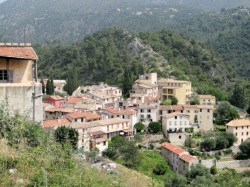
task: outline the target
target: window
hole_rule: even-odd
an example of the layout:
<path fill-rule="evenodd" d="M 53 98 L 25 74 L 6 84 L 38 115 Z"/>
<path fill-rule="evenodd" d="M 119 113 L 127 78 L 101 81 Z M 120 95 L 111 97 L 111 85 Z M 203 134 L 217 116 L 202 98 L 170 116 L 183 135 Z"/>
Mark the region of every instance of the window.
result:
<path fill-rule="evenodd" d="M 175 112 L 175 110 L 172 111 Z"/>
<path fill-rule="evenodd" d="M 183 113 L 183 110 L 181 110 L 181 113 Z"/>
<path fill-rule="evenodd" d="M 210 110 L 210 109 L 208 109 L 207 111 L 209 114 Z"/>
<path fill-rule="evenodd" d="M 185 121 L 184 123 L 186 126 L 187 122 L 186 124 L 187 121 Z"/>
<path fill-rule="evenodd" d="M 173 158 L 173 163 L 175 163 L 175 160 Z"/>
<path fill-rule="evenodd" d="M 235 136 L 237 136 L 237 133 L 235 133 Z"/>
<path fill-rule="evenodd" d="M 103 146 L 106 146 L 106 141 L 104 141 L 103 144 Z"/>
<path fill-rule="evenodd" d="M 144 109 L 141 109 L 141 113 L 144 113 Z"/>
<path fill-rule="evenodd" d="M 190 113 L 190 110 L 186 110 L 186 113 Z"/>
<path fill-rule="evenodd" d="M 177 154 L 177 158 L 178 160 L 178 156 Z"/>
<path fill-rule="evenodd" d="M 75 122 L 77 122 L 77 119 L 75 119 Z"/>
<path fill-rule="evenodd" d="M 237 126 L 236 129 L 237 131 Z"/>
<path fill-rule="evenodd" d="M 228 125 L 227 128 L 228 130 Z"/>
<path fill-rule="evenodd" d="M 119 117 L 119 115 L 116 116 Z"/>
<path fill-rule="evenodd" d="M 63 106 L 63 102 L 60 102 L 60 106 Z"/>
<path fill-rule="evenodd" d="M 207 116 L 207 119 L 209 119 L 209 116 Z"/>
<path fill-rule="evenodd" d="M 0 83 L 7 83 L 7 70 L 0 70 Z M 13 74 L 13 70 L 9 70 L 9 83 L 13 83 L 14 79 L 12 78 L 14 77 Z"/>
<path fill-rule="evenodd" d="M 177 116 L 175 116 L 175 119 L 177 119 Z"/>
<path fill-rule="evenodd" d="M 148 113 L 151 113 L 151 109 L 148 109 Z"/>
<path fill-rule="evenodd" d="M 185 166 L 183 166 L 183 170 L 185 170 Z"/>
<path fill-rule="evenodd" d="M 243 131 L 242 134 L 243 135 L 244 135 Z"/>
<path fill-rule="evenodd" d="M 180 121 L 180 125 L 182 125 L 182 121 Z"/>
<path fill-rule="evenodd" d="M 173 157 L 175 157 L 175 153 L 173 153 Z"/>
<path fill-rule="evenodd" d="M 81 118 L 81 122 L 83 122 L 83 118 Z"/>
<path fill-rule="evenodd" d="M 169 121 L 169 125 L 171 125 L 171 121 Z"/>
<path fill-rule="evenodd" d="M 162 115 L 162 110 L 159 110 L 159 115 Z"/>
<path fill-rule="evenodd" d="M 200 109 L 200 112 L 202 112 L 202 109 Z"/>
<path fill-rule="evenodd" d="M 84 139 L 82 139 L 82 143 L 84 143 Z"/>
<path fill-rule="evenodd" d="M 246 132 L 246 135 L 248 135 L 248 132 Z"/>
<path fill-rule="evenodd" d="M 124 123 L 122 123 L 122 127 L 124 130 Z"/>
<path fill-rule="evenodd" d="M 248 125 L 247 128 L 248 130 Z"/>
<path fill-rule="evenodd" d="M 175 125 L 177 125 L 177 121 L 175 121 Z"/>
<path fill-rule="evenodd" d="M 112 130 L 113 128 L 113 123 L 112 125 Z"/>
<path fill-rule="evenodd" d="M 119 122 L 117 125 L 117 128 L 119 128 Z"/>
<path fill-rule="evenodd" d="M 128 127 L 128 121 L 126 124 L 126 127 Z"/>
<path fill-rule="evenodd" d="M 181 135 L 180 134 L 179 139 L 181 139 Z M 177 157 L 178 157 L 178 156 L 177 155 Z"/>
<path fill-rule="evenodd" d="M 178 166 L 178 162 L 177 160 L 177 164 Z"/>
<path fill-rule="evenodd" d="M 243 129 L 244 129 L 243 125 L 242 128 Z"/>
<path fill-rule="evenodd" d="M 202 115 L 200 115 L 200 119 L 202 119 Z"/>
<path fill-rule="evenodd" d="M 109 131 L 109 126 L 107 126 L 107 131 Z"/>
<path fill-rule="evenodd" d="M 182 116 L 180 116 L 180 119 L 182 119 Z"/>

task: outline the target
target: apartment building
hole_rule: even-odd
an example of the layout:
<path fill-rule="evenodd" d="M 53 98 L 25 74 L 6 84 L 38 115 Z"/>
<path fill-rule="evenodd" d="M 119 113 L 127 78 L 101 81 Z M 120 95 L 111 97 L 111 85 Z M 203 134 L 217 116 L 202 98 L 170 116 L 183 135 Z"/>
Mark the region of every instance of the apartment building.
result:
<path fill-rule="evenodd" d="M 201 105 L 215 105 L 216 103 L 216 97 L 212 95 L 200 95 L 199 94 L 198 99 Z"/>
<path fill-rule="evenodd" d="M 214 106 L 212 105 L 160 105 L 159 108 L 158 119 L 159 117 L 161 123 L 162 119 L 162 116 L 164 116 L 167 114 L 175 112 L 182 113 L 184 113 L 190 116 L 190 120 L 191 126 L 198 126 L 200 131 L 209 131 L 214 129 L 213 120 L 213 116 Z"/>
<path fill-rule="evenodd" d="M 46 100 L 43 102 L 48 103 L 51 105 L 55 106 L 55 108 L 65 107 L 64 106 L 64 98 L 61 97 L 57 95 L 52 95 L 54 96 L 50 96 L 44 99 Z"/>
<path fill-rule="evenodd" d="M 160 86 L 160 90 L 161 100 L 164 101 L 171 101 L 174 95 L 178 100 L 178 104 L 181 105 L 179 104 L 183 105 L 186 104 L 190 102 L 190 100 L 189 100 L 192 94 L 191 82 L 178 80 L 169 79 L 165 79 L 163 78 L 158 81 L 158 85 Z"/>
<path fill-rule="evenodd" d="M 233 120 L 226 124 L 226 132 L 229 132 L 234 134 L 238 139 L 238 141 L 233 145 L 239 145 L 243 142 L 249 139 L 250 137 L 250 120 L 246 119 L 236 119 L 238 120 Z"/>
<path fill-rule="evenodd" d="M 174 112 L 175 113 L 171 113 L 164 115 L 166 116 L 162 116 L 162 130 L 163 132 L 166 136 L 167 138 L 167 133 L 172 133 L 183 132 L 187 131 L 184 129 L 192 127 L 190 125 L 190 116 L 186 114 L 182 113 Z"/>
<path fill-rule="evenodd" d="M 161 144 L 162 148 L 162 153 L 161 151 L 162 156 L 166 159 L 169 165 L 174 172 L 177 173 L 184 175 L 186 170 L 190 170 L 191 165 L 193 164 L 197 164 L 199 163 L 199 159 L 196 157 L 190 155 L 189 153 L 182 149 L 170 143 L 165 142 Z"/>
<path fill-rule="evenodd" d="M 51 108 L 47 108 L 45 111 L 45 120 L 50 120 L 59 119 L 63 117 L 64 115 L 76 113 L 82 112 L 85 110 L 81 110 L 72 108 L 59 108 L 49 107 Z"/>
<path fill-rule="evenodd" d="M 22 114 L 27 114 L 27 111 L 31 111 L 29 114 L 30 118 L 37 121 L 43 121 L 43 117 L 42 92 L 42 85 L 38 82 L 37 67 L 37 62 L 38 58 L 35 52 L 31 46 L 31 44 L 23 43 L 19 44 L 15 43 L 0 43 L 0 103 L 8 99 L 8 104 L 13 107 L 13 110 L 18 110 Z"/>
<path fill-rule="evenodd" d="M 130 128 L 134 129 L 134 127 L 133 127 L 138 121 L 138 114 L 137 110 L 136 110 L 132 108 L 127 109 L 123 110 L 118 107 L 119 108 L 108 108 L 102 111 L 102 115 L 107 115 L 107 119 L 114 118 L 118 118 L 127 119 L 129 120 Z"/>
<path fill-rule="evenodd" d="M 70 121 L 73 122 L 83 123 L 95 121 L 101 120 L 102 117 L 100 115 L 91 113 L 89 112 L 81 112 L 81 111 L 78 113 L 68 114 L 63 117 L 66 118 Z"/>
<path fill-rule="evenodd" d="M 79 137 L 77 145 L 77 149 L 82 148 L 85 150 L 83 151 L 88 151 L 91 149 L 95 149 L 96 146 L 100 151 L 101 152 L 105 150 L 108 146 L 108 140 L 111 140 L 112 137 L 116 135 L 120 135 L 126 137 L 134 136 L 133 135 L 133 130 L 129 128 L 129 120 L 120 118 L 112 118 L 110 119 L 96 121 L 85 123 L 77 123 L 79 122 L 72 123 L 71 127 L 76 129 L 79 133 Z"/>
<path fill-rule="evenodd" d="M 138 109 L 138 121 L 136 122 L 140 122 L 147 126 L 149 125 L 149 123 L 158 121 L 157 116 L 157 108 L 154 106 L 153 106 L 146 104 L 142 104 L 137 107 Z"/>
<path fill-rule="evenodd" d="M 114 95 L 116 95 L 118 97 L 122 96 L 122 89 L 117 87 L 113 87 L 107 86 L 107 87 L 100 89 L 96 90 L 98 91 L 111 94 Z"/>

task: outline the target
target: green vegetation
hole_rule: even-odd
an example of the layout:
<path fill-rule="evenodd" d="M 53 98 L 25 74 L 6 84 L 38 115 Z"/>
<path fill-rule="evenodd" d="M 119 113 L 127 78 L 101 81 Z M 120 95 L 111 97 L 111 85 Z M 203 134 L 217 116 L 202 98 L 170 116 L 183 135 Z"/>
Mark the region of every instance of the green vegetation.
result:
<path fill-rule="evenodd" d="M 162 124 L 158 122 L 151 122 L 149 125 L 150 131 L 153 131 L 151 132 L 156 133 L 162 130 Z"/>
<path fill-rule="evenodd" d="M 137 142 L 141 142 L 142 140 L 142 136 L 138 133 L 137 132 L 134 136 L 134 140 Z"/>
<path fill-rule="evenodd" d="M 159 104 L 162 105 L 171 105 L 171 101 L 163 101 Z"/>
<path fill-rule="evenodd" d="M 240 107 L 238 108 L 244 109 L 246 105 L 245 94 L 244 87 L 240 88 L 238 84 L 235 84 L 235 88 L 232 95 L 230 99 L 230 103 L 235 106 Z"/>
<path fill-rule="evenodd" d="M 153 174 L 154 173 L 157 175 L 164 175 L 169 168 L 168 168 L 164 162 L 160 163 L 159 162 L 153 170 Z"/>
<path fill-rule="evenodd" d="M 69 140 L 72 147 L 75 148 L 77 144 L 78 140 L 79 133 L 78 132 L 78 131 L 72 128 L 67 127 L 63 126 L 58 127 L 55 131 L 55 136 L 56 142 L 60 143 L 63 147 L 65 143 Z"/>
<path fill-rule="evenodd" d="M 194 99 L 194 101 L 193 99 L 190 103 L 190 105 L 200 105 L 200 103 L 196 95 Z"/>
<path fill-rule="evenodd" d="M 171 101 L 171 105 L 177 105 L 178 103 L 178 99 L 174 96 L 173 96 Z"/>
<path fill-rule="evenodd" d="M 48 79 L 47 81 L 46 90 L 46 94 L 51 95 L 55 94 L 54 93 L 54 85 L 52 77 L 51 79 Z"/>
<path fill-rule="evenodd" d="M 75 65 L 73 65 L 73 69 L 70 71 L 69 72 L 69 73 L 66 84 L 64 87 L 64 90 L 67 91 L 68 94 L 71 95 L 72 95 L 73 92 L 79 87 L 78 76 L 77 69 L 76 71 Z"/>
<path fill-rule="evenodd" d="M 245 154 L 247 157 L 250 157 L 250 141 L 248 140 L 246 141 L 245 141 L 242 143 L 241 143 L 239 147 L 243 155 Z"/>
<path fill-rule="evenodd" d="M 141 130 L 145 129 L 145 125 L 140 122 L 139 122 L 135 124 L 134 127 L 137 131 L 137 132 L 141 132 Z"/>

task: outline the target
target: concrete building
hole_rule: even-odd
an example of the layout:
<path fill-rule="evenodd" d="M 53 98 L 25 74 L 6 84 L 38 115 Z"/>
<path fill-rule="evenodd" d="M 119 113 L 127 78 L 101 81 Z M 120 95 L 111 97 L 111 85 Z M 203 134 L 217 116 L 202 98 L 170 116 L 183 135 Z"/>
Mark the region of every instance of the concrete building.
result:
<path fill-rule="evenodd" d="M 105 92 L 103 93 L 108 93 L 114 95 L 116 95 L 118 97 L 122 96 L 122 89 L 117 87 L 113 87 L 107 86 L 107 87 L 100 89 L 96 90 L 98 91 Z"/>
<path fill-rule="evenodd" d="M 216 100 L 215 96 L 211 95 L 200 95 L 199 94 L 198 99 L 201 105 L 215 105 L 216 104 Z"/>
<path fill-rule="evenodd" d="M 82 99 L 81 97 L 69 96 L 65 96 L 64 100 L 65 104 L 65 107 L 70 108 L 75 108 L 79 107 L 82 103 Z"/>
<path fill-rule="evenodd" d="M 226 132 L 229 132 L 234 134 L 238 139 L 238 141 L 233 145 L 239 145 L 243 142 L 249 139 L 250 137 L 250 120 L 246 119 L 236 119 L 238 120 L 233 120 L 226 124 Z"/>
<path fill-rule="evenodd" d="M 38 82 L 37 69 L 37 63 L 38 57 L 33 49 L 30 44 L 21 44 L 19 45 L 15 43 L 12 44 L 8 43 L 0 43 L 0 103 L 7 99 L 9 106 L 13 106 L 13 110 L 18 110 L 22 114 L 28 114 L 34 120 L 39 121 L 43 121 L 43 115 L 42 92 L 42 85 Z"/>
<path fill-rule="evenodd" d="M 170 133 L 185 132 L 186 130 L 186 128 L 190 128 L 190 116 L 186 114 L 182 113 L 175 112 L 173 113 L 167 114 L 164 116 L 162 116 L 162 130 L 163 132 L 166 136 L 167 138 L 167 134 Z"/>
<path fill-rule="evenodd" d="M 158 81 L 158 85 L 160 86 L 161 94 L 161 101 L 171 101 L 174 95 L 178 100 L 178 104 L 184 105 L 190 102 L 189 98 L 191 97 L 192 93 L 191 86 L 191 82 L 178 80 L 169 79 L 165 79 L 163 78 Z"/>
<path fill-rule="evenodd" d="M 157 116 L 157 108 L 154 106 L 153 106 L 146 104 L 142 104 L 138 106 L 138 121 L 136 122 L 140 122 L 143 123 L 147 128 L 149 124 L 149 123 L 153 122 L 157 122 L 158 121 Z"/>

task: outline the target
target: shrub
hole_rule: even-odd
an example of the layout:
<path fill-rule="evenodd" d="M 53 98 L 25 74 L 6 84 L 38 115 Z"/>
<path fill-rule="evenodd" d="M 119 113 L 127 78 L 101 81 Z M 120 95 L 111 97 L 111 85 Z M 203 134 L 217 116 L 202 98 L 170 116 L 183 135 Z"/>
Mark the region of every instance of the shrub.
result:
<path fill-rule="evenodd" d="M 190 150 L 188 151 L 191 155 L 201 157 L 202 156 L 199 149 L 194 149 L 196 150 L 192 149 L 188 149 Z"/>
<path fill-rule="evenodd" d="M 222 159 L 221 158 L 221 157 L 217 155 L 214 157 L 218 160 Z"/>
<path fill-rule="evenodd" d="M 151 143 L 150 146 L 151 149 L 154 149 L 154 144 Z"/>
<path fill-rule="evenodd" d="M 191 147 L 191 145 L 195 143 L 195 141 L 191 138 L 193 137 L 188 137 L 186 140 L 186 146 Z"/>
<path fill-rule="evenodd" d="M 196 136 L 200 137 L 202 135 L 200 134 L 202 133 L 199 132 L 195 133 L 195 135 Z"/>
<path fill-rule="evenodd" d="M 226 155 L 231 154 L 232 153 L 232 149 L 227 149 L 223 151 Z"/>
<path fill-rule="evenodd" d="M 142 136 L 140 134 L 136 133 L 134 136 L 134 140 L 137 142 L 141 142 L 142 140 Z"/>
<path fill-rule="evenodd" d="M 111 138 L 111 142 L 115 142 L 119 141 L 123 139 L 123 137 L 119 135 L 116 135 Z"/>
<path fill-rule="evenodd" d="M 218 155 L 221 156 L 222 155 L 221 152 L 218 152 Z"/>
<path fill-rule="evenodd" d="M 201 144 L 206 151 L 210 151 L 210 150 L 215 148 L 216 147 L 216 143 L 215 139 L 211 138 L 207 138 L 202 142 L 201 143 Z"/>
<path fill-rule="evenodd" d="M 154 173 L 157 175 L 164 175 L 166 172 L 168 168 L 165 163 L 158 163 L 154 169 L 153 172 Z"/>
<path fill-rule="evenodd" d="M 138 144 L 139 149 L 140 149 L 144 146 L 142 144 Z"/>
<path fill-rule="evenodd" d="M 213 175 L 218 174 L 218 170 L 216 166 L 214 164 L 210 169 L 210 173 L 213 174 Z"/>
<path fill-rule="evenodd" d="M 200 145 L 200 141 L 197 141 L 196 146 L 199 146 Z"/>
<path fill-rule="evenodd" d="M 163 139 L 159 141 L 161 142 L 160 143 L 166 142 L 171 143 L 169 139 Z"/>
<path fill-rule="evenodd" d="M 205 160 L 209 158 L 208 157 L 206 154 L 204 157 Z"/>

